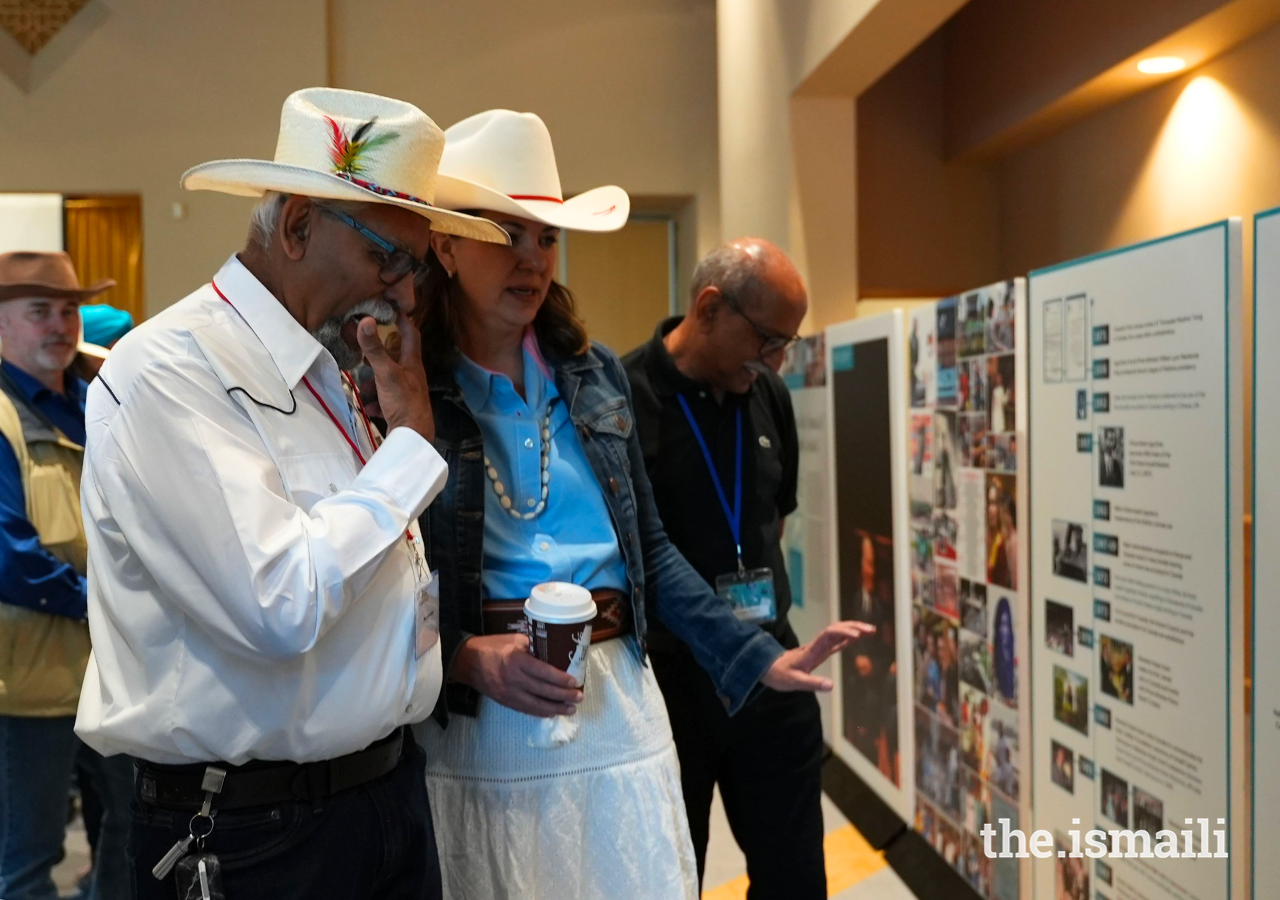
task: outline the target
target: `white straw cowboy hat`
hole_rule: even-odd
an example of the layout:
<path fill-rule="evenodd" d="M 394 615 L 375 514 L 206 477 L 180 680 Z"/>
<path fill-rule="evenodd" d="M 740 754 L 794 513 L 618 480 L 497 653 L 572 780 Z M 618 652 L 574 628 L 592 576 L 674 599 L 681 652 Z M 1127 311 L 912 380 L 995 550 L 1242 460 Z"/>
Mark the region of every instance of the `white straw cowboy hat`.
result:
<path fill-rule="evenodd" d="M 535 114 L 496 109 L 473 115 L 446 130 L 446 145 L 440 164 L 436 203 L 452 210 L 480 210 L 502 212 L 573 230 L 604 232 L 618 230 L 627 222 L 630 206 L 628 194 L 618 186 L 599 187 L 564 200 L 550 134 L 544 122 Z"/>
<path fill-rule="evenodd" d="M 496 243 L 509 243 L 509 236 L 492 222 L 435 206 L 437 167 L 446 141 L 443 133 L 434 122 L 413 104 L 372 94 L 329 88 L 309 88 L 292 93 L 283 104 L 279 135 L 274 160 L 232 159 L 207 162 L 189 169 L 181 178 L 182 186 L 190 190 L 210 190 L 245 196 L 262 196 L 267 190 L 326 199 L 383 203 L 409 208 L 430 220 L 433 230 Z"/>

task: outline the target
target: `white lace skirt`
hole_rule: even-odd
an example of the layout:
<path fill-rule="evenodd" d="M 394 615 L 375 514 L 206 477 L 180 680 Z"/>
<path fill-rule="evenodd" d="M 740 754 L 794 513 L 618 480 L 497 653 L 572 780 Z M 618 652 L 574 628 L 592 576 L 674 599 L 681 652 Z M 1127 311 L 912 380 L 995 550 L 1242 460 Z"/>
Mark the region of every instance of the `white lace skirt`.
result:
<path fill-rule="evenodd" d="M 575 741 L 550 750 L 528 746 L 537 720 L 482 698 L 478 718 L 452 716 L 447 731 L 430 720 L 413 728 L 428 757 L 426 774 L 447 900 L 697 900 L 696 866 L 683 802 L 678 761 L 664 702 L 651 670 L 640 665 L 627 637 L 591 647 L 584 698 L 574 718 L 580 727 Z"/>

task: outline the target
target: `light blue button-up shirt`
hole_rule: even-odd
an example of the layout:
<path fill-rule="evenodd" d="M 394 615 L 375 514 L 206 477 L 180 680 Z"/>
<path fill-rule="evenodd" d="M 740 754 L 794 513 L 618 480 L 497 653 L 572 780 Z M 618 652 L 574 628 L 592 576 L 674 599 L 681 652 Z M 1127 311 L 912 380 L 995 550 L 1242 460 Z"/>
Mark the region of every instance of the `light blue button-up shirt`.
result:
<path fill-rule="evenodd" d="M 554 401 L 551 419 L 550 490 L 546 508 L 534 520 L 517 519 L 503 508 L 490 480 L 486 478 L 485 517 L 482 592 L 485 599 L 523 599 L 539 583 L 555 580 L 571 582 L 590 589 L 627 589 L 626 569 L 606 503 L 563 402 L 530 329 L 523 344 L 525 398 L 520 397 L 508 376 L 491 372 L 463 356 L 454 372 L 468 407 L 481 429 L 486 454 L 514 507 L 523 513 L 533 512 L 541 498 L 541 425 L 548 403 Z"/>

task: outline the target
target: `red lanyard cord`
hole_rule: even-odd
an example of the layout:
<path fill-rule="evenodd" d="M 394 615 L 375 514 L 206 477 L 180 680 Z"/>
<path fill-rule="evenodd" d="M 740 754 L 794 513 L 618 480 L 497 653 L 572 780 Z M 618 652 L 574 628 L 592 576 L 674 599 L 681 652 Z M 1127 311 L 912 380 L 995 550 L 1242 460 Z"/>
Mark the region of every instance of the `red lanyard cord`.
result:
<path fill-rule="evenodd" d="M 338 419 L 323 398 L 312 385 L 304 374 L 301 381 L 317 401 L 354 452 L 362 467 L 367 464 L 367 460 L 355 441 Z M 358 411 L 365 427 L 372 448 L 377 446 L 369 420 L 365 414 L 361 404 Z M 344 373 L 339 373 L 356 397 L 356 403 L 360 405 L 359 394 L 353 381 Z M 235 306 L 218 287 L 214 281 L 210 284 L 221 299 L 239 313 Z M 406 536 L 411 544 L 413 541 L 412 531 L 406 531 Z"/>

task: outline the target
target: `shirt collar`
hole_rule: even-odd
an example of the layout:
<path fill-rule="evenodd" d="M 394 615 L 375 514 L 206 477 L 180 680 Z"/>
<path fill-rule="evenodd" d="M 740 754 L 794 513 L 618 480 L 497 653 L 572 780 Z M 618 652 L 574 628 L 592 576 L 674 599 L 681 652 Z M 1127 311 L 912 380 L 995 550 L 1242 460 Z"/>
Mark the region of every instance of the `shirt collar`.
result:
<path fill-rule="evenodd" d="M 683 321 L 684 316 L 674 316 L 660 321 L 650 342 L 650 373 L 652 388 L 660 395 L 671 396 L 692 391 L 706 390 L 707 386 L 690 378 L 679 370 L 664 342 L 664 338 Z"/>
<path fill-rule="evenodd" d="M 536 408 L 546 399 L 557 395 L 550 369 L 539 347 L 534 330 L 531 326 L 526 328 L 522 342 L 525 388 L 529 408 Z M 505 375 L 482 367 L 460 352 L 455 377 L 468 407 L 474 414 L 483 410 L 492 397 L 495 384 L 500 380 L 510 383 L 510 379 Z"/>
<path fill-rule="evenodd" d="M 294 318 L 280 301 L 233 255 L 218 272 L 213 281 L 217 289 L 234 307 L 265 347 L 290 389 L 295 388 L 320 355 L 328 351 Z"/>
<path fill-rule="evenodd" d="M 64 376 L 64 392 L 59 394 L 46 387 L 44 384 L 9 361 L 0 361 L 0 367 L 28 401 L 34 404 L 41 402 L 49 397 L 61 397 L 74 404 L 78 404 L 86 384 L 68 371 Z"/>

